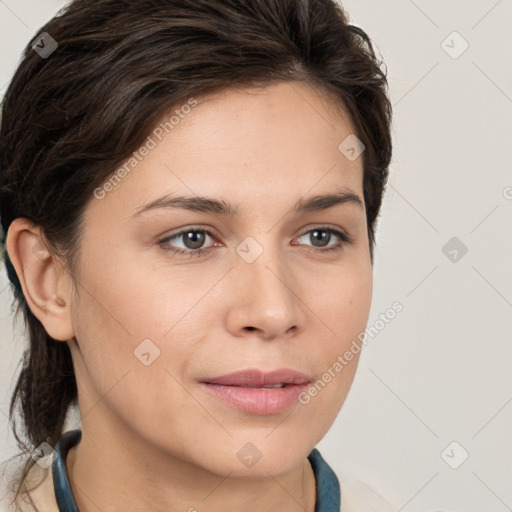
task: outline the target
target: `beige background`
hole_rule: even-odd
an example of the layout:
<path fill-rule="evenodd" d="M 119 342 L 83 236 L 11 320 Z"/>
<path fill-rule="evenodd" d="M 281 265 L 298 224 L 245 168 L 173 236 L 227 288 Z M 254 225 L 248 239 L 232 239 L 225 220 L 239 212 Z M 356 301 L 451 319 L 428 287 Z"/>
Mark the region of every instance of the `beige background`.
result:
<path fill-rule="evenodd" d="M 445 1 L 441 0 L 345 0 L 352 22 L 369 33 L 387 64 L 394 107 L 394 158 L 378 231 L 373 302 L 369 325 L 398 300 L 404 309 L 366 345 L 350 396 L 329 433 L 317 447 L 338 474 L 349 472 L 371 484 L 402 512 L 442 510 L 476 512 L 504 512 L 512 510 L 512 270 L 512 179 L 510 151 L 512 133 L 512 0 Z M 64 2 L 53 0 L 0 0 L 0 94 L 4 91 L 25 44 Z M 0 273 L 0 440 L 0 461 L 17 451 L 7 423 L 8 403 L 24 341 L 22 331 L 12 329 L 11 298 L 4 269 Z M 469 249 L 464 256 L 455 246 L 442 249 L 454 236 Z M 456 470 L 448 465 L 458 463 L 466 451 L 470 457 Z M 459 57 L 453 58 L 466 44 L 470 45 Z"/>

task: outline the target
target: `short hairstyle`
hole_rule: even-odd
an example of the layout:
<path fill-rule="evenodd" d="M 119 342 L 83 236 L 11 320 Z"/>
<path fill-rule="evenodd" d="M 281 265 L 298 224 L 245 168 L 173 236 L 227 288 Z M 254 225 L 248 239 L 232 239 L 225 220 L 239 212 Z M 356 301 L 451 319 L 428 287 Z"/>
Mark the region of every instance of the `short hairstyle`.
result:
<path fill-rule="evenodd" d="M 63 257 L 72 277 L 75 271 L 83 224 L 83 214 L 96 189 L 138 148 L 164 113 L 190 99 L 231 88 L 265 86 L 280 81 L 308 83 L 342 106 L 349 114 L 356 135 L 363 143 L 363 187 L 372 265 L 375 227 L 387 178 L 392 149 L 390 129 L 392 110 L 387 94 L 387 77 L 365 31 L 349 23 L 347 12 L 333 0 L 95 0 L 74 0 L 39 30 L 28 45 L 3 99 L 0 135 L 0 215 L 5 235 L 13 219 L 25 217 L 41 228 L 51 252 Z M 69 406 L 77 402 L 77 386 L 68 344 L 54 341 L 28 307 L 8 254 L 3 254 L 18 311 L 23 310 L 29 341 L 9 408 L 12 426 L 19 448 L 30 451 L 44 441 L 55 446 L 62 433 Z M 46 59 L 33 48 L 45 32 L 57 42 L 57 48 Z M 28 446 L 19 438 L 13 414 L 18 406 Z M 35 461 L 28 457 L 25 473 Z"/>

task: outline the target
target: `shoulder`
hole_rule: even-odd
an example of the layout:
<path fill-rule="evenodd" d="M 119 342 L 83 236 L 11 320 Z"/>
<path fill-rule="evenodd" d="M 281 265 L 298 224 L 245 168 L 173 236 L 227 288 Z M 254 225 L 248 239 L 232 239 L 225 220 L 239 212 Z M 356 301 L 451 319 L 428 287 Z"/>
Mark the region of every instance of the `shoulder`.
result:
<path fill-rule="evenodd" d="M 2 479 L 2 487 L 0 490 L 0 512 L 58 512 L 53 485 L 53 480 L 51 466 L 44 468 L 36 463 L 31 467 L 21 487 L 21 491 L 16 500 L 14 500 L 15 493 L 15 489 L 21 476 L 21 467 L 11 468 L 7 467 L 4 462 L 1 473 Z"/>
<path fill-rule="evenodd" d="M 364 482 L 351 475 L 342 473 L 339 476 L 341 491 L 341 508 L 342 512 L 395 512 L 396 508 L 391 505 L 381 494 Z"/>

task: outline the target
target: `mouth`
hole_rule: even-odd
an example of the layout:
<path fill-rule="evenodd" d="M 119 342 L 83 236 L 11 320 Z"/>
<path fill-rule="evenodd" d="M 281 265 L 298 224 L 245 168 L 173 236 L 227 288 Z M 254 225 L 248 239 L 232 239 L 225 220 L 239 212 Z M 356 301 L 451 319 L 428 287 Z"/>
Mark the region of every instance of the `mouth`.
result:
<path fill-rule="evenodd" d="M 287 369 L 264 373 L 259 370 L 246 370 L 214 378 L 205 379 L 199 383 L 205 392 L 228 405 L 246 413 L 261 415 L 279 414 L 287 410 L 297 401 L 299 396 L 308 386 L 312 382 L 312 378 L 302 373 Z"/>

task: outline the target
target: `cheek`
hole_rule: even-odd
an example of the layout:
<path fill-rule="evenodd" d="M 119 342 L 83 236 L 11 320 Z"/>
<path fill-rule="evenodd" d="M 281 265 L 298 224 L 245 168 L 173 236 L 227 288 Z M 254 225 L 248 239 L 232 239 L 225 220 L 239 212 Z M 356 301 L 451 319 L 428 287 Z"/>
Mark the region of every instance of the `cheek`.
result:
<path fill-rule="evenodd" d="M 331 313 L 335 322 L 335 329 L 342 340 L 347 341 L 347 335 L 352 339 L 365 330 L 371 305 L 372 295 L 372 283 L 371 274 L 363 274 L 359 273 L 340 283 L 340 288 L 334 295 L 333 302 L 337 302 L 337 314 L 331 307 Z"/>
<path fill-rule="evenodd" d="M 184 418 L 175 412 L 194 409 L 195 404 L 182 386 L 183 372 L 189 365 L 194 356 L 194 344 L 190 344 L 191 333 L 186 333 L 187 317 L 180 321 L 186 312 L 186 303 L 177 296 L 170 300 L 171 293 L 167 290 L 166 297 L 153 293 L 147 288 L 139 286 L 136 276 L 131 275 L 130 279 L 118 279 L 110 274 L 108 283 L 105 275 L 98 274 L 89 281 L 91 293 L 81 291 L 80 302 L 76 305 L 74 319 L 79 351 L 74 351 L 74 367 L 81 392 L 80 407 L 85 417 L 83 421 L 93 423 L 100 417 L 115 417 L 125 424 L 130 425 L 143 437 L 150 433 L 155 444 L 167 429 L 171 431 L 179 430 Z M 194 412 L 198 415 L 205 413 L 196 406 Z"/>
<path fill-rule="evenodd" d="M 364 330 L 367 322 L 372 298 L 372 274 L 371 265 L 367 264 L 363 257 L 359 261 L 355 258 L 345 264 L 332 268 L 327 271 L 323 270 L 315 274 L 310 272 L 303 282 L 303 289 L 302 294 L 320 326 L 330 349 L 341 349 L 347 342 Z"/>
<path fill-rule="evenodd" d="M 192 272 L 185 266 L 172 268 L 164 259 L 159 260 L 162 268 L 156 268 L 154 262 L 148 262 L 142 255 L 120 251 L 98 252 L 91 253 L 84 274 L 88 289 L 84 300 L 93 302 L 88 314 L 91 319 L 100 318 L 103 332 L 119 333 L 111 342 L 119 344 L 129 338 L 132 349 L 145 338 L 153 338 L 165 341 L 166 337 L 170 337 L 193 310 L 208 290 L 218 281 L 218 277 L 206 272 Z"/>
<path fill-rule="evenodd" d="M 366 327 L 372 299 L 372 276 L 371 267 L 362 259 L 352 265 L 348 265 L 327 275 L 322 279 L 308 280 L 311 300 L 307 303 L 314 312 L 317 337 L 322 342 L 314 345 L 310 356 L 319 362 L 317 379 L 302 403 L 310 408 L 311 414 L 318 414 L 324 421 L 324 429 L 328 429 L 344 402 L 354 378 L 362 347 L 362 335 Z"/>
<path fill-rule="evenodd" d="M 200 301 L 206 291 L 215 284 L 215 276 L 195 276 L 189 271 L 175 272 L 172 278 L 145 265 L 139 264 L 136 258 L 129 260 L 118 254 L 109 258 L 108 254 L 92 251 L 80 278 L 79 300 L 73 307 L 73 320 L 80 351 L 80 355 L 77 361 L 77 377 L 82 380 L 83 386 L 102 398 L 115 389 L 105 400 L 123 416 L 128 409 L 166 414 L 157 404 L 162 404 L 162 396 L 173 398 L 175 405 L 183 391 L 176 381 L 182 381 L 184 371 L 197 354 L 198 340 L 207 333 L 206 327 L 200 328 L 197 321 L 198 315 L 204 314 L 207 301 Z"/>

